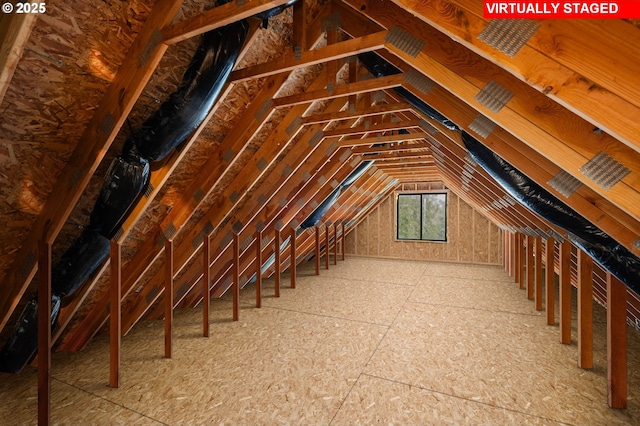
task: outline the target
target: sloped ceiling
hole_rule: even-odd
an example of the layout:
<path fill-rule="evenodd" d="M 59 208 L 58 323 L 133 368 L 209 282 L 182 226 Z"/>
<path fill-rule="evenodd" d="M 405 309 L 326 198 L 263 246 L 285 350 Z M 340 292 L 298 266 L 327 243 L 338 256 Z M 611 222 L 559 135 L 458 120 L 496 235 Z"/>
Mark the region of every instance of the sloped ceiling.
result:
<path fill-rule="evenodd" d="M 322 220 L 345 226 L 346 231 L 401 182 L 440 180 L 503 229 L 563 233 L 510 198 L 497 183 L 468 157 L 458 131 L 451 131 L 401 99 L 392 88 L 402 86 L 468 132 L 638 256 L 640 252 L 640 77 L 640 28 L 633 22 L 618 20 L 522 21 L 513 34 L 482 17 L 482 0 L 341 0 L 299 3 L 261 27 L 261 21 L 253 18 L 249 39 L 223 93 L 204 124 L 164 162 L 153 166 L 150 186 L 116 236 L 123 248 L 123 328 L 126 333 L 143 316 L 161 317 L 164 238 L 175 241 L 176 306 L 192 306 L 200 301 L 202 236 L 210 236 L 213 294 L 218 295 L 230 287 L 231 243 L 235 233 L 243 250 L 243 280 L 250 278 L 256 237 L 269 257 L 277 232 L 286 237 L 364 160 L 375 159 L 375 164 L 338 198 Z M 32 297 L 37 241 L 53 243 L 55 261 L 84 228 L 110 162 L 120 151 L 124 140 L 176 88 L 202 33 L 286 3 L 282 0 L 235 2 L 207 10 L 201 3 L 172 0 L 110 2 L 97 1 L 47 2 L 47 12 L 36 17 L 2 15 L 0 135 L 2 250 L 0 257 L 0 330 L 5 338 L 26 299 Z M 63 349 L 80 349 L 107 320 L 108 267 L 104 264 L 62 310 L 56 339 Z M 374 50 L 401 70 L 401 74 L 373 79 L 355 60 L 354 54 Z M 299 250 L 302 256 L 313 253 L 313 231 L 305 231 Z M 606 154 L 609 161 L 604 169 L 587 170 Z M 621 167 L 615 176 L 610 166 L 618 162 Z M 558 185 L 559 181 L 571 184 L 571 191 Z"/>

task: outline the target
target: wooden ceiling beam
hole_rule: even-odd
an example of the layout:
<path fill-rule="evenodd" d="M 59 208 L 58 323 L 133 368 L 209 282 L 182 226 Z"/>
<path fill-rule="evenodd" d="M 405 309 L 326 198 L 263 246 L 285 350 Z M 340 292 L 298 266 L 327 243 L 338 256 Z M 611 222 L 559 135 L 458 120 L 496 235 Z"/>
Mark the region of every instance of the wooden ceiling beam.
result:
<path fill-rule="evenodd" d="M 416 152 L 412 151 L 406 151 L 393 151 L 381 153 L 377 155 L 370 155 L 364 156 L 364 158 L 376 161 L 377 166 L 388 164 L 387 161 L 394 161 L 392 160 L 401 161 L 406 163 L 415 162 L 433 162 L 433 158 L 430 152 L 426 152 L 420 151 Z"/>
<path fill-rule="evenodd" d="M 600 21 L 580 19 L 563 21 L 561 26 L 554 20 L 537 20 L 539 27 L 518 53 L 512 56 L 507 55 L 481 41 L 477 38 L 487 25 L 487 21 L 483 16 L 483 3 L 472 0 L 440 0 L 427 2 L 418 0 L 393 0 L 398 4 L 412 9 L 416 16 L 449 36 L 486 59 L 496 63 L 516 77 L 590 122 L 619 139 L 635 150 L 640 152 L 640 129 L 637 125 L 640 120 L 640 82 L 637 77 L 637 65 L 640 61 L 640 28 L 623 20 L 612 20 Z"/>
<path fill-rule="evenodd" d="M 168 22 L 162 29 L 163 42 L 168 45 L 171 45 L 210 31 L 255 15 L 286 3 L 290 0 L 253 0 L 248 2 L 229 2 L 206 11 L 194 17 L 175 23 Z"/>
<path fill-rule="evenodd" d="M 35 251 L 38 240 L 52 244 L 103 158 L 167 48 L 166 44 L 154 42 L 157 31 L 172 20 L 182 4 L 181 0 L 158 0 L 138 34 L 112 82 L 79 141 L 76 148 L 61 173 L 52 191 L 13 262 L 3 279 L 3 290 L 4 296 L 0 301 L 0 331 L 4 327 L 35 273 Z M 139 58 L 144 51 L 146 60 L 142 65 Z"/>
<path fill-rule="evenodd" d="M 372 105 L 364 109 L 357 108 L 353 111 L 346 110 L 335 113 L 328 113 L 316 114 L 304 117 L 302 123 L 305 124 L 315 124 L 332 121 L 345 120 L 355 118 L 365 118 L 381 114 L 392 113 L 409 110 L 413 108 L 410 104 L 403 102 L 397 102 L 393 103 Z"/>
<path fill-rule="evenodd" d="M 377 146 L 372 147 L 362 146 L 355 147 L 351 150 L 357 154 L 369 154 L 374 153 L 393 152 L 410 151 L 419 150 L 426 151 L 431 148 L 432 144 L 428 142 L 419 142 L 415 143 L 398 143 L 393 145 Z M 429 152 L 424 152 L 427 154 Z"/>
<path fill-rule="evenodd" d="M 413 120 L 405 120 L 397 122 L 370 123 L 365 120 L 365 124 L 357 127 L 353 127 L 346 129 L 337 129 L 324 132 L 326 137 L 337 136 L 351 136 L 360 134 L 364 134 L 376 132 L 384 132 L 419 128 L 421 125 L 421 120 L 415 119 Z"/>
<path fill-rule="evenodd" d="M 373 137 L 359 138 L 349 138 L 340 140 L 339 145 L 349 147 L 364 146 L 385 143 L 412 141 L 420 141 L 426 139 L 429 134 L 422 132 L 415 133 L 386 135 L 381 135 Z"/>
<path fill-rule="evenodd" d="M 300 67 L 316 65 L 352 56 L 361 53 L 380 49 L 384 47 L 387 31 L 381 32 L 328 45 L 324 47 L 303 52 L 297 58 L 294 52 L 287 51 L 281 58 L 268 62 L 233 71 L 229 77 L 229 81 L 234 82 L 240 82 L 252 79 L 264 77 L 287 71 L 291 71 Z"/>
<path fill-rule="evenodd" d="M 324 100 L 368 92 L 372 92 L 400 86 L 404 78 L 403 74 L 395 75 L 345 84 L 337 85 L 330 90 L 327 88 L 321 90 L 311 91 L 305 93 L 275 98 L 273 101 L 275 107 L 283 107 Z"/>

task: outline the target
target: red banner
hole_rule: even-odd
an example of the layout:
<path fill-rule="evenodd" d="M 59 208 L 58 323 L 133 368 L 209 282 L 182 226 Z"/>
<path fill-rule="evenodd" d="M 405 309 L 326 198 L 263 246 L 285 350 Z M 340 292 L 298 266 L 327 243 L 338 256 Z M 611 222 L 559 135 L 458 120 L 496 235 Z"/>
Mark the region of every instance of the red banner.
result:
<path fill-rule="evenodd" d="M 533 19 L 617 19 L 640 18 L 640 0 L 588 1 L 532 1 L 484 0 L 484 17 L 491 19 L 501 19 L 505 18 L 514 19 L 522 18 Z"/>

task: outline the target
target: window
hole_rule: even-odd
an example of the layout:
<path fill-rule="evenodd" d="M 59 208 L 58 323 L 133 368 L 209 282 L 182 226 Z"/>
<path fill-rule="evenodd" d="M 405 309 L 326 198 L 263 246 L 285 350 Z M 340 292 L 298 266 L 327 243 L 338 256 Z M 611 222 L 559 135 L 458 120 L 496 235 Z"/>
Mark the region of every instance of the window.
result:
<path fill-rule="evenodd" d="M 398 194 L 397 199 L 397 239 L 402 240 L 446 241 L 446 204 L 447 193 L 424 193 L 422 194 Z"/>

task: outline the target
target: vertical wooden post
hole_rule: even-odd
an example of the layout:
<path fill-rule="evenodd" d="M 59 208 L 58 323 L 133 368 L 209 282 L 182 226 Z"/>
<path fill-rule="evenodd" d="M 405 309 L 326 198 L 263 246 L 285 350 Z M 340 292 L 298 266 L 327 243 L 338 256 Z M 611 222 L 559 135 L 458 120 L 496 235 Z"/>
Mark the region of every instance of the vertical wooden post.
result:
<path fill-rule="evenodd" d="M 534 297 L 535 303 L 535 309 L 538 311 L 542 311 L 543 307 L 543 303 L 542 294 L 543 296 L 542 287 L 543 280 L 542 275 L 542 239 L 540 235 L 535 238 L 535 293 Z"/>
<path fill-rule="evenodd" d="M 517 234 L 513 233 L 511 237 L 511 269 L 512 275 L 510 275 L 514 278 L 514 282 L 515 282 L 517 275 L 516 273 L 517 257 L 516 247 L 517 248 L 516 242 L 516 238 Z"/>
<path fill-rule="evenodd" d="M 164 323 L 165 335 L 165 358 L 172 358 L 172 342 L 173 320 L 173 298 L 174 294 L 173 289 L 174 280 L 173 271 L 174 271 L 173 264 L 173 240 L 165 239 L 165 287 L 164 291 L 165 309 L 165 319 Z"/>
<path fill-rule="evenodd" d="M 38 248 L 38 363 L 38 425 L 42 426 L 50 424 L 51 416 L 51 306 L 52 302 L 51 281 L 51 245 L 44 241 L 38 241 Z"/>
<path fill-rule="evenodd" d="M 520 289 L 525 289 L 526 283 L 526 239 L 527 241 L 526 235 L 520 233 L 520 243 L 519 247 L 520 257 L 520 267 L 519 265 L 520 282 L 519 280 Z"/>
<path fill-rule="evenodd" d="M 578 366 L 584 369 L 588 369 L 593 368 L 593 262 L 589 256 L 581 250 L 578 250 Z"/>
<path fill-rule="evenodd" d="M 505 232 L 506 237 L 505 241 L 506 265 L 507 271 L 510 277 L 513 277 L 512 272 L 512 236 L 511 232 L 507 231 L 508 232 Z"/>
<path fill-rule="evenodd" d="M 293 6 L 293 45 L 295 54 L 299 55 L 306 50 L 306 16 L 307 12 L 306 1 L 295 2 Z"/>
<path fill-rule="evenodd" d="M 338 226 L 334 222 L 333 227 L 333 264 L 336 265 L 338 264 Z"/>
<path fill-rule="evenodd" d="M 343 262 L 345 259 L 345 227 L 344 222 L 341 223 L 342 227 L 341 242 L 342 253 L 341 254 Z"/>
<path fill-rule="evenodd" d="M 329 256 L 330 252 L 329 241 L 329 225 L 325 223 L 325 269 L 329 270 Z"/>
<path fill-rule="evenodd" d="M 280 289 L 281 267 L 281 230 L 277 229 L 275 231 L 274 254 L 275 252 L 275 297 L 280 297 Z"/>
<path fill-rule="evenodd" d="M 291 229 L 291 255 L 290 278 L 290 287 L 295 289 L 296 285 L 297 261 L 297 255 L 296 251 L 297 239 L 296 230 L 293 226 Z"/>
<path fill-rule="evenodd" d="M 520 285 L 520 288 L 522 288 L 521 283 L 522 276 L 521 273 L 521 252 L 520 248 L 521 246 L 521 242 L 520 233 L 516 232 L 514 236 L 514 274 L 515 282 Z"/>
<path fill-rule="evenodd" d="M 571 244 L 567 239 L 559 245 L 559 264 L 560 268 L 559 283 L 559 309 L 560 341 L 564 344 L 571 344 L 571 275 L 570 271 L 571 259 Z"/>
<path fill-rule="evenodd" d="M 555 242 L 553 237 L 549 237 L 546 242 L 545 252 L 546 256 L 545 277 L 545 285 L 546 295 L 545 302 L 547 322 L 548 325 L 555 325 L 555 275 L 554 271 L 555 253 Z"/>
<path fill-rule="evenodd" d="M 319 276 L 320 270 L 320 231 L 319 226 L 316 225 L 315 228 L 315 274 Z"/>
<path fill-rule="evenodd" d="M 626 339 L 627 327 L 626 323 L 627 313 L 627 290 L 624 284 L 620 280 L 608 273 L 607 274 L 607 369 L 608 393 L 608 403 L 611 408 L 627 408 L 627 343 Z"/>
<path fill-rule="evenodd" d="M 240 286 L 240 249 L 239 234 L 233 232 L 233 241 L 232 245 L 233 249 L 233 278 L 232 282 L 233 300 L 233 314 L 232 318 L 234 322 L 239 320 L 239 308 Z"/>
<path fill-rule="evenodd" d="M 534 296 L 534 239 L 531 235 L 527 235 L 526 238 L 527 247 L 526 256 L 526 287 L 527 297 L 529 300 L 533 300 Z"/>
<path fill-rule="evenodd" d="M 206 233 L 203 236 L 203 337 L 210 337 L 210 327 L 209 323 L 210 309 L 210 283 L 211 279 L 210 274 L 210 235 Z"/>
<path fill-rule="evenodd" d="M 507 232 L 503 231 L 501 231 L 503 244 L 502 245 L 502 265 L 504 269 L 508 272 L 508 254 L 507 256 L 508 249 Z"/>
<path fill-rule="evenodd" d="M 262 231 L 257 231 L 256 234 L 256 307 L 260 309 L 261 305 L 262 279 L 262 274 L 261 270 L 263 261 L 262 256 Z"/>
<path fill-rule="evenodd" d="M 120 388 L 121 345 L 121 250 L 121 246 L 117 241 L 111 240 L 110 245 L 110 326 L 110 376 L 109 385 L 113 388 Z"/>

